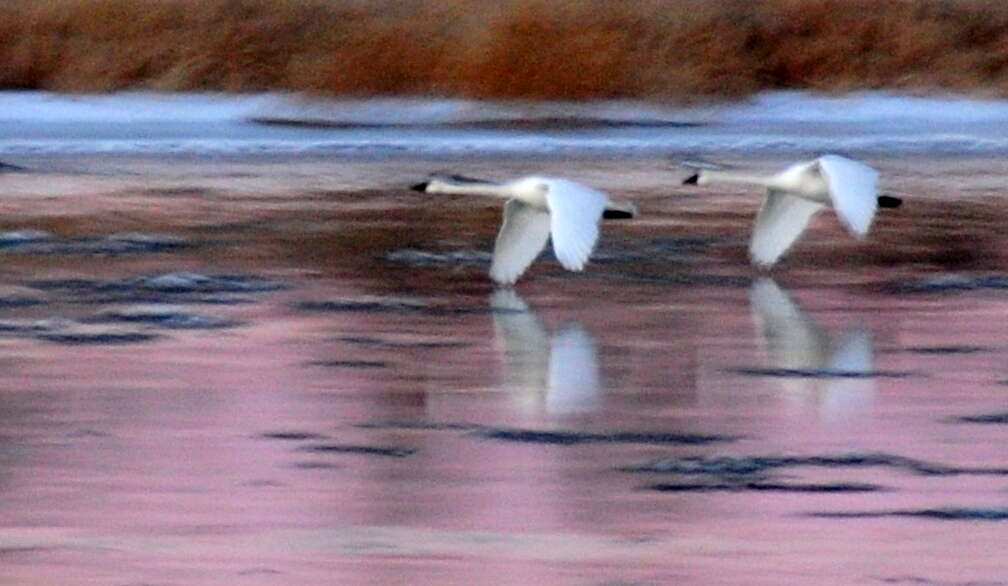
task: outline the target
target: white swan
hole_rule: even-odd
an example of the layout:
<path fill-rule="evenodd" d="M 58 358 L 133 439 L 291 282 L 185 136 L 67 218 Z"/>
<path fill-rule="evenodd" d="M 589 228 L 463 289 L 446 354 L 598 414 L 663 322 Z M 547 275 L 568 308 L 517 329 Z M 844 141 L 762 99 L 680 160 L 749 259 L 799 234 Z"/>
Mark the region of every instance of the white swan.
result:
<path fill-rule="evenodd" d="M 564 326 L 551 338 L 534 312 L 512 288 L 496 290 L 489 300 L 493 315 L 495 337 L 501 350 L 505 369 L 505 383 L 523 406 L 556 414 L 588 411 L 594 409 L 599 401 L 600 378 L 595 340 L 580 324 L 573 322 Z"/>
<path fill-rule="evenodd" d="M 531 176 L 504 183 L 499 183 L 453 175 L 434 175 L 426 182 L 412 186 L 413 190 L 430 193 L 491 196 L 506 199 L 503 222 L 496 240 L 490 272 L 491 279 L 502 285 L 512 285 L 539 254 L 551 236 L 556 257 L 565 268 L 572 271 L 582 271 L 596 243 L 598 236 L 598 223 L 601 218 L 632 218 L 638 213 L 634 204 L 611 201 L 605 193 L 565 179 Z"/>
<path fill-rule="evenodd" d="M 826 205 L 832 205 L 841 221 L 852 234 L 861 239 L 867 235 L 877 207 L 899 207 L 901 199 L 877 194 L 878 172 L 867 165 L 838 155 L 825 155 L 814 160 L 795 164 L 776 174 L 763 175 L 727 170 L 704 168 L 685 180 L 684 184 L 703 185 L 718 182 L 756 184 L 766 188 L 766 194 L 756 220 L 750 244 L 750 256 L 755 265 L 772 266 L 801 235 L 814 215 Z"/>
<path fill-rule="evenodd" d="M 766 348 L 771 368 L 782 371 L 780 385 L 799 405 L 809 402 L 817 404 L 823 419 L 839 421 L 869 411 L 874 398 L 874 381 L 870 376 L 874 371 L 874 347 L 870 333 L 859 326 L 851 330 L 838 343 L 833 340 L 803 311 L 790 298 L 772 279 L 766 278 L 755 281 L 750 290 L 752 316 L 761 342 Z"/>

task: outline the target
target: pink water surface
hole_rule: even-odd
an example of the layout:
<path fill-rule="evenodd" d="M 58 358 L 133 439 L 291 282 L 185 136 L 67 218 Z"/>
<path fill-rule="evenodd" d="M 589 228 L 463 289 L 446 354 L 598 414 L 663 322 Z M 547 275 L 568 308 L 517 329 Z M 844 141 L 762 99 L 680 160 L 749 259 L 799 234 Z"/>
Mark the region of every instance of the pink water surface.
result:
<path fill-rule="evenodd" d="M 711 234 L 746 229 L 746 219 L 695 202 L 660 200 L 643 177 L 644 163 L 629 171 L 655 218 L 609 242 L 615 257 L 575 278 L 545 260 L 517 290 L 526 312 L 490 311 L 492 290 L 479 265 L 406 266 L 384 261 L 385 240 L 337 256 L 310 232 L 338 240 L 348 230 L 395 221 L 382 206 L 413 206 L 397 192 L 368 191 L 366 178 L 383 174 L 404 182 L 416 168 L 392 161 L 297 168 L 298 192 L 277 187 L 274 164 L 242 163 L 242 185 L 228 187 L 218 168 L 196 181 L 170 165 L 124 161 L 147 170 L 145 188 L 199 183 L 194 196 L 142 191 L 132 180 L 85 182 L 82 194 L 28 177 L 9 179 L 8 225 L 40 223 L 79 210 L 65 233 L 101 232 L 97 217 L 125 214 L 140 228 L 217 242 L 213 247 L 139 257 L 10 255 L 4 285 L 21 287 L 35 279 L 77 277 L 110 279 L 183 270 L 252 273 L 286 285 L 236 305 L 182 304 L 192 310 L 237 320 L 237 327 L 212 330 L 158 330 L 159 338 L 142 343 L 66 345 L 20 335 L 0 338 L 0 584 L 302 584 L 1008 584 L 1008 520 L 945 520 L 904 514 L 952 507 L 1004 512 L 1008 506 L 1006 425 L 956 422 L 957 417 L 1006 413 L 1008 293 L 994 289 L 923 293 L 894 291 L 884 268 L 830 265 L 806 252 L 774 276 L 789 315 L 771 336 L 752 287 L 759 275 L 735 259 L 742 243 L 730 241 L 657 272 L 711 278 L 680 281 L 627 277 L 638 262 L 626 254 L 641 234 L 678 238 L 679 206 L 713 215 Z M 782 484 L 870 483 L 879 490 L 861 492 L 730 490 L 658 492 L 651 485 L 697 478 L 627 470 L 660 459 L 691 457 L 889 455 L 961 470 L 929 475 L 898 467 L 789 467 L 770 472 Z M 569 445 L 492 439 L 487 430 L 547 430 L 605 435 L 639 433 L 703 434 L 722 441 L 692 445 L 607 440 Z M 289 210 L 339 207 L 340 201 L 321 204 L 309 171 L 324 170 L 326 180 L 347 175 L 354 216 L 345 223 L 316 225 Z M 98 310 L 70 296 L 36 307 L 3 309 L 3 319 L 85 318 Z M 773 376 L 773 370 L 829 370 L 828 361 L 852 339 L 866 376 Z M 415 309 L 312 311 L 298 304 L 338 300 L 396 300 Z M 439 250 L 477 248 L 491 240 L 493 227 L 475 241 L 414 233 L 412 244 Z M 813 233 L 812 249 L 859 246 L 828 226 Z M 947 267 L 923 266 L 893 272 L 908 279 L 948 272 Z M 578 162 L 587 177 L 606 169 L 605 162 Z M 243 223 L 252 218 L 269 224 L 270 238 Z M 393 452 L 328 451 L 319 447 L 389 449 Z M 896 218 L 889 231 L 911 230 Z"/>

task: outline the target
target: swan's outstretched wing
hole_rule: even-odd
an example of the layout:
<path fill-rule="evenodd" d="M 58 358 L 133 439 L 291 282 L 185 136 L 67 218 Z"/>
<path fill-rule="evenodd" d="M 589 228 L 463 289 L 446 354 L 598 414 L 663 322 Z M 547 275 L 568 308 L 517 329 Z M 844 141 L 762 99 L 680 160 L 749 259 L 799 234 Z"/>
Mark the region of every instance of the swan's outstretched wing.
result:
<path fill-rule="evenodd" d="M 550 234 L 550 214 L 527 205 L 518 200 L 511 199 L 507 202 L 504 209 L 503 222 L 496 239 L 490 273 L 491 279 L 501 284 L 513 284 L 528 267 L 545 246 Z"/>
<path fill-rule="evenodd" d="M 818 370 L 824 368 L 829 354 L 828 340 L 816 324 L 790 298 L 772 279 L 760 279 L 753 284 L 750 291 L 750 298 L 753 317 L 762 338 L 767 347 L 774 367 L 793 370 Z"/>
<path fill-rule="evenodd" d="M 567 270 L 578 271 L 584 267 L 598 239 L 598 225 L 608 199 L 602 192 L 566 180 L 552 179 L 547 181 L 548 189 L 546 196 L 548 206 L 550 210 L 551 234 L 555 255 Z"/>
<path fill-rule="evenodd" d="M 578 324 L 574 323 L 567 326 L 555 335 L 552 342 L 549 364 L 547 407 L 550 412 L 568 412 L 590 409 L 598 403 L 599 373 L 596 345 L 592 336 Z"/>
<path fill-rule="evenodd" d="M 829 188 L 834 207 L 845 226 L 858 237 L 866 237 L 875 213 L 877 204 L 877 187 L 879 174 L 876 170 L 861 163 L 836 155 L 826 155 L 818 159 L 819 166 Z"/>
<path fill-rule="evenodd" d="M 780 257 L 798 238 L 806 228 L 813 215 L 822 208 L 822 204 L 790 195 L 784 192 L 768 189 L 755 223 L 750 245 L 750 257 L 756 264 L 767 266 L 774 264 Z"/>

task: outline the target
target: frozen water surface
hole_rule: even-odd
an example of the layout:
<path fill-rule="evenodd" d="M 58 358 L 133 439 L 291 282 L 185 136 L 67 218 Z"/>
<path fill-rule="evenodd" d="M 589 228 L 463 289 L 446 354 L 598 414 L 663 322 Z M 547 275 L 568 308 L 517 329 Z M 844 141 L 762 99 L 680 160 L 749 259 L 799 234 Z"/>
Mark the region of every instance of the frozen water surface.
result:
<path fill-rule="evenodd" d="M 68 96 L 36 92 L 0 92 L 0 155 L 114 153 L 243 154 L 320 153 L 343 155 L 532 154 L 612 153 L 635 154 L 733 152 L 800 153 L 831 151 L 889 154 L 1008 153 L 1008 102 L 955 97 L 939 98 L 909 97 L 878 92 L 836 97 L 784 92 L 762 94 L 748 102 L 698 107 L 681 107 L 622 101 L 566 103 L 486 102 L 428 99 L 340 100 L 311 99 L 279 94 L 228 96 L 209 94 L 171 95 L 135 93 L 91 96 Z"/>
<path fill-rule="evenodd" d="M 688 110 L 615 104 L 578 111 L 550 105 L 477 105 L 461 102 L 300 103 L 283 96 L 127 96 L 70 98 L 43 94 L 0 94 L 0 155 L 27 170 L 0 174 L 4 206 L 0 227 L 0 581 L 4 584 L 495 584 L 752 584 L 1004 584 L 1007 517 L 1008 279 L 1008 166 L 999 160 L 1008 110 L 998 102 L 923 100 L 871 94 L 843 100 L 774 93 L 744 105 Z M 902 209 L 882 211 L 867 242 L 852 240 L 830 216 L 818 221 L 771 274 L 749 268 L 744 250 L 761 195 L 745 189 L 701 190 L 684 186 L 666 154 L 681 149 L 728 151 L 732 160 L 770 170 L 823 143 L 858 150 L 883 172 L 883 188 L 906 199 Z M 485 274 L 501 211 L 495 202 L 415 194 L 407 186 L 445 167 L 476 176 L 503 177 L 538 172 L 574 177 L 640 204 L 640 220 L 605 223 L 596 259 L 581 273 L 568 273 L 546 254 L 513 290 L 494 291 Z M 374 156 L 396 143 L 405 157 L 332 155 L 349 143 Z M 249 123 L 255 117 L 310 120 L 314 127 Z M 271 157 L 243 157 L 258 147 Z"/>

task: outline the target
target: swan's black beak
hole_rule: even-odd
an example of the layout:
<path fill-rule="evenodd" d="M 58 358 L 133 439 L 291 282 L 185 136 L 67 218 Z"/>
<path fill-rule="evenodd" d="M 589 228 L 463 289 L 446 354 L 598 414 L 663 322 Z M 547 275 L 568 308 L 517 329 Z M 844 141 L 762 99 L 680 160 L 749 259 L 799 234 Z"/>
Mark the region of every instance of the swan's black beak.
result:
<path fill-rule="evenodd" d="M 877 204 L 879 208 L 898 208 L 902 203 L 902 199 L 895 197 L 887 195 L 880 195 L 877 199 Z"/>
<path fill-rule="evenodd" d="M 698 184 L 699 174 L 694 174 L 683 181 L 683 185 L 696 185 Z"/>
<path fill-rule="evenodd" d="M 422 192 L 426 192 L 428 186 L 428 182 L 422 182 L 424 183 L 419 183 L 412 186 L 411 187 L 410 189 L 415 191 Z"/>

